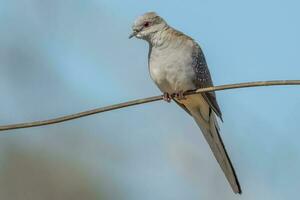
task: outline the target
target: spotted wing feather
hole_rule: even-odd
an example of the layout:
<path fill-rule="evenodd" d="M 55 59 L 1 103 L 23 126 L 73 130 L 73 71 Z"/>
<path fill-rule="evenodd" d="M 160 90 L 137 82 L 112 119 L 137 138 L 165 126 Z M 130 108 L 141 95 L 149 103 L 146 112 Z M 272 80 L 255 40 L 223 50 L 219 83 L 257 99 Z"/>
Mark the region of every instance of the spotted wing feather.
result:
<path fill-rule="evenodd" d="M 195 76 L 194 83 L 197 89 L 202 88 L 214 86 L 213 85 L 212 79 L 205 59 L 205 58 L 203 53 L 201 49 L 198 44 L 195 43 L 194 51 L 193 52 L 192 56 L 193 60 L 192 64 L 193 70 L 194 68 Z M 215 92 L 207 92 L 202 94 L 205 99 L 210 106 L 219 118 L 222 120 L 222 114 L 216 98 Z"/>

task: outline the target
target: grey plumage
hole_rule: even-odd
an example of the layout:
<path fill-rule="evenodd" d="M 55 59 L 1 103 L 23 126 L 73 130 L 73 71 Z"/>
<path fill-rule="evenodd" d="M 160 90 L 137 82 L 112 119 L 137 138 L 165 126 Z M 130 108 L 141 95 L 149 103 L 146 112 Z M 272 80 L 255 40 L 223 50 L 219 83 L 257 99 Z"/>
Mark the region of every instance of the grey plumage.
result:
<path fill-rule="evenodd" d="M 205 87 L 213 86 L 211 76 L 203 53 L 199 45 L 191 38 L 169 26 L 165 21 L 154 12 L 150 12 L 138 17 L 133 26 L 133 32 L 132 36 L 143 39 L 149 42 L 150 47 L 149 56 L 149 69 L 151 77 L 162 92 L 171 94 L 178 93 Z M 222 121 L 222 114 L 217 102 L 216 96 L 214 92 L 206 93 L 188 96 L 184 99 L 175 99 L 176 103 L 186 110 L 194 119 L 201 130 L 214 155 L 232 188 L 235 193 L 241 193 L 241 189 L 234 169 L 227 153 L 219 132 L 219 129 L 216 117 L 217 115 Z"/>

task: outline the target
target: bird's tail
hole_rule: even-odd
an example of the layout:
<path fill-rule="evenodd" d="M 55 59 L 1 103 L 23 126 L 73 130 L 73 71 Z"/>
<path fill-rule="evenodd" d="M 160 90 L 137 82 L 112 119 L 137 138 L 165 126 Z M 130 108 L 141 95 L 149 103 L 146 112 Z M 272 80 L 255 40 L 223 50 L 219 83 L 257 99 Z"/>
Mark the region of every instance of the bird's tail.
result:
<path fill-rule="evenodd" d="M 219 129 L 215 114 L 212 110 L 213 109 L 209 108 L 209 117 L 205 118 L 199 109 L 197 112 L 193 112 L 192 115 L 197 124 L 201 130 L 213 153 L 224 173 L 234 192 L 237 193 L 241 194 L 241 188 L 234 169 L 229 157 L 227 153 L 219 132 Z"/>

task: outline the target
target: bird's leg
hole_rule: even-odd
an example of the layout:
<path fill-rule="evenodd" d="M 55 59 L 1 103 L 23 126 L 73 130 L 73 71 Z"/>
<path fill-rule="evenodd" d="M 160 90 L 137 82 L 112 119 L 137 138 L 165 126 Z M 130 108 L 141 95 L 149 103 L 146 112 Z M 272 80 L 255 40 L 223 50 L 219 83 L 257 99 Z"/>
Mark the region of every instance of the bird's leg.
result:
<path fill-rule="evenodd" d="M 183 91 L 178 91 L 180 92 L 174 93 L 174 97 L 178 100 L 185 100 L 186 98 Z"/>
<path fill-rule="evenodd" d="M 170 94 L 166 92 L 164 92 L 163 95 L 163 100 L 169 103 L 170 103 L 172 98 Z"/>

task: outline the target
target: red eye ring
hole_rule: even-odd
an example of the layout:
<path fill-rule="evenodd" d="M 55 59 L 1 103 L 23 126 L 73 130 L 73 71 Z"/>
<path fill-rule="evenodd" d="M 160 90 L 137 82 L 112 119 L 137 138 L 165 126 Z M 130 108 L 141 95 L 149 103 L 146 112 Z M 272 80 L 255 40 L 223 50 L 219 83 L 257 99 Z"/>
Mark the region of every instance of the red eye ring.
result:
<path fill-rule="evenodd" d="M 150 23 L 151 22 L 145 22 L 144 25 L 144 27 L 149 27 Z"/>

